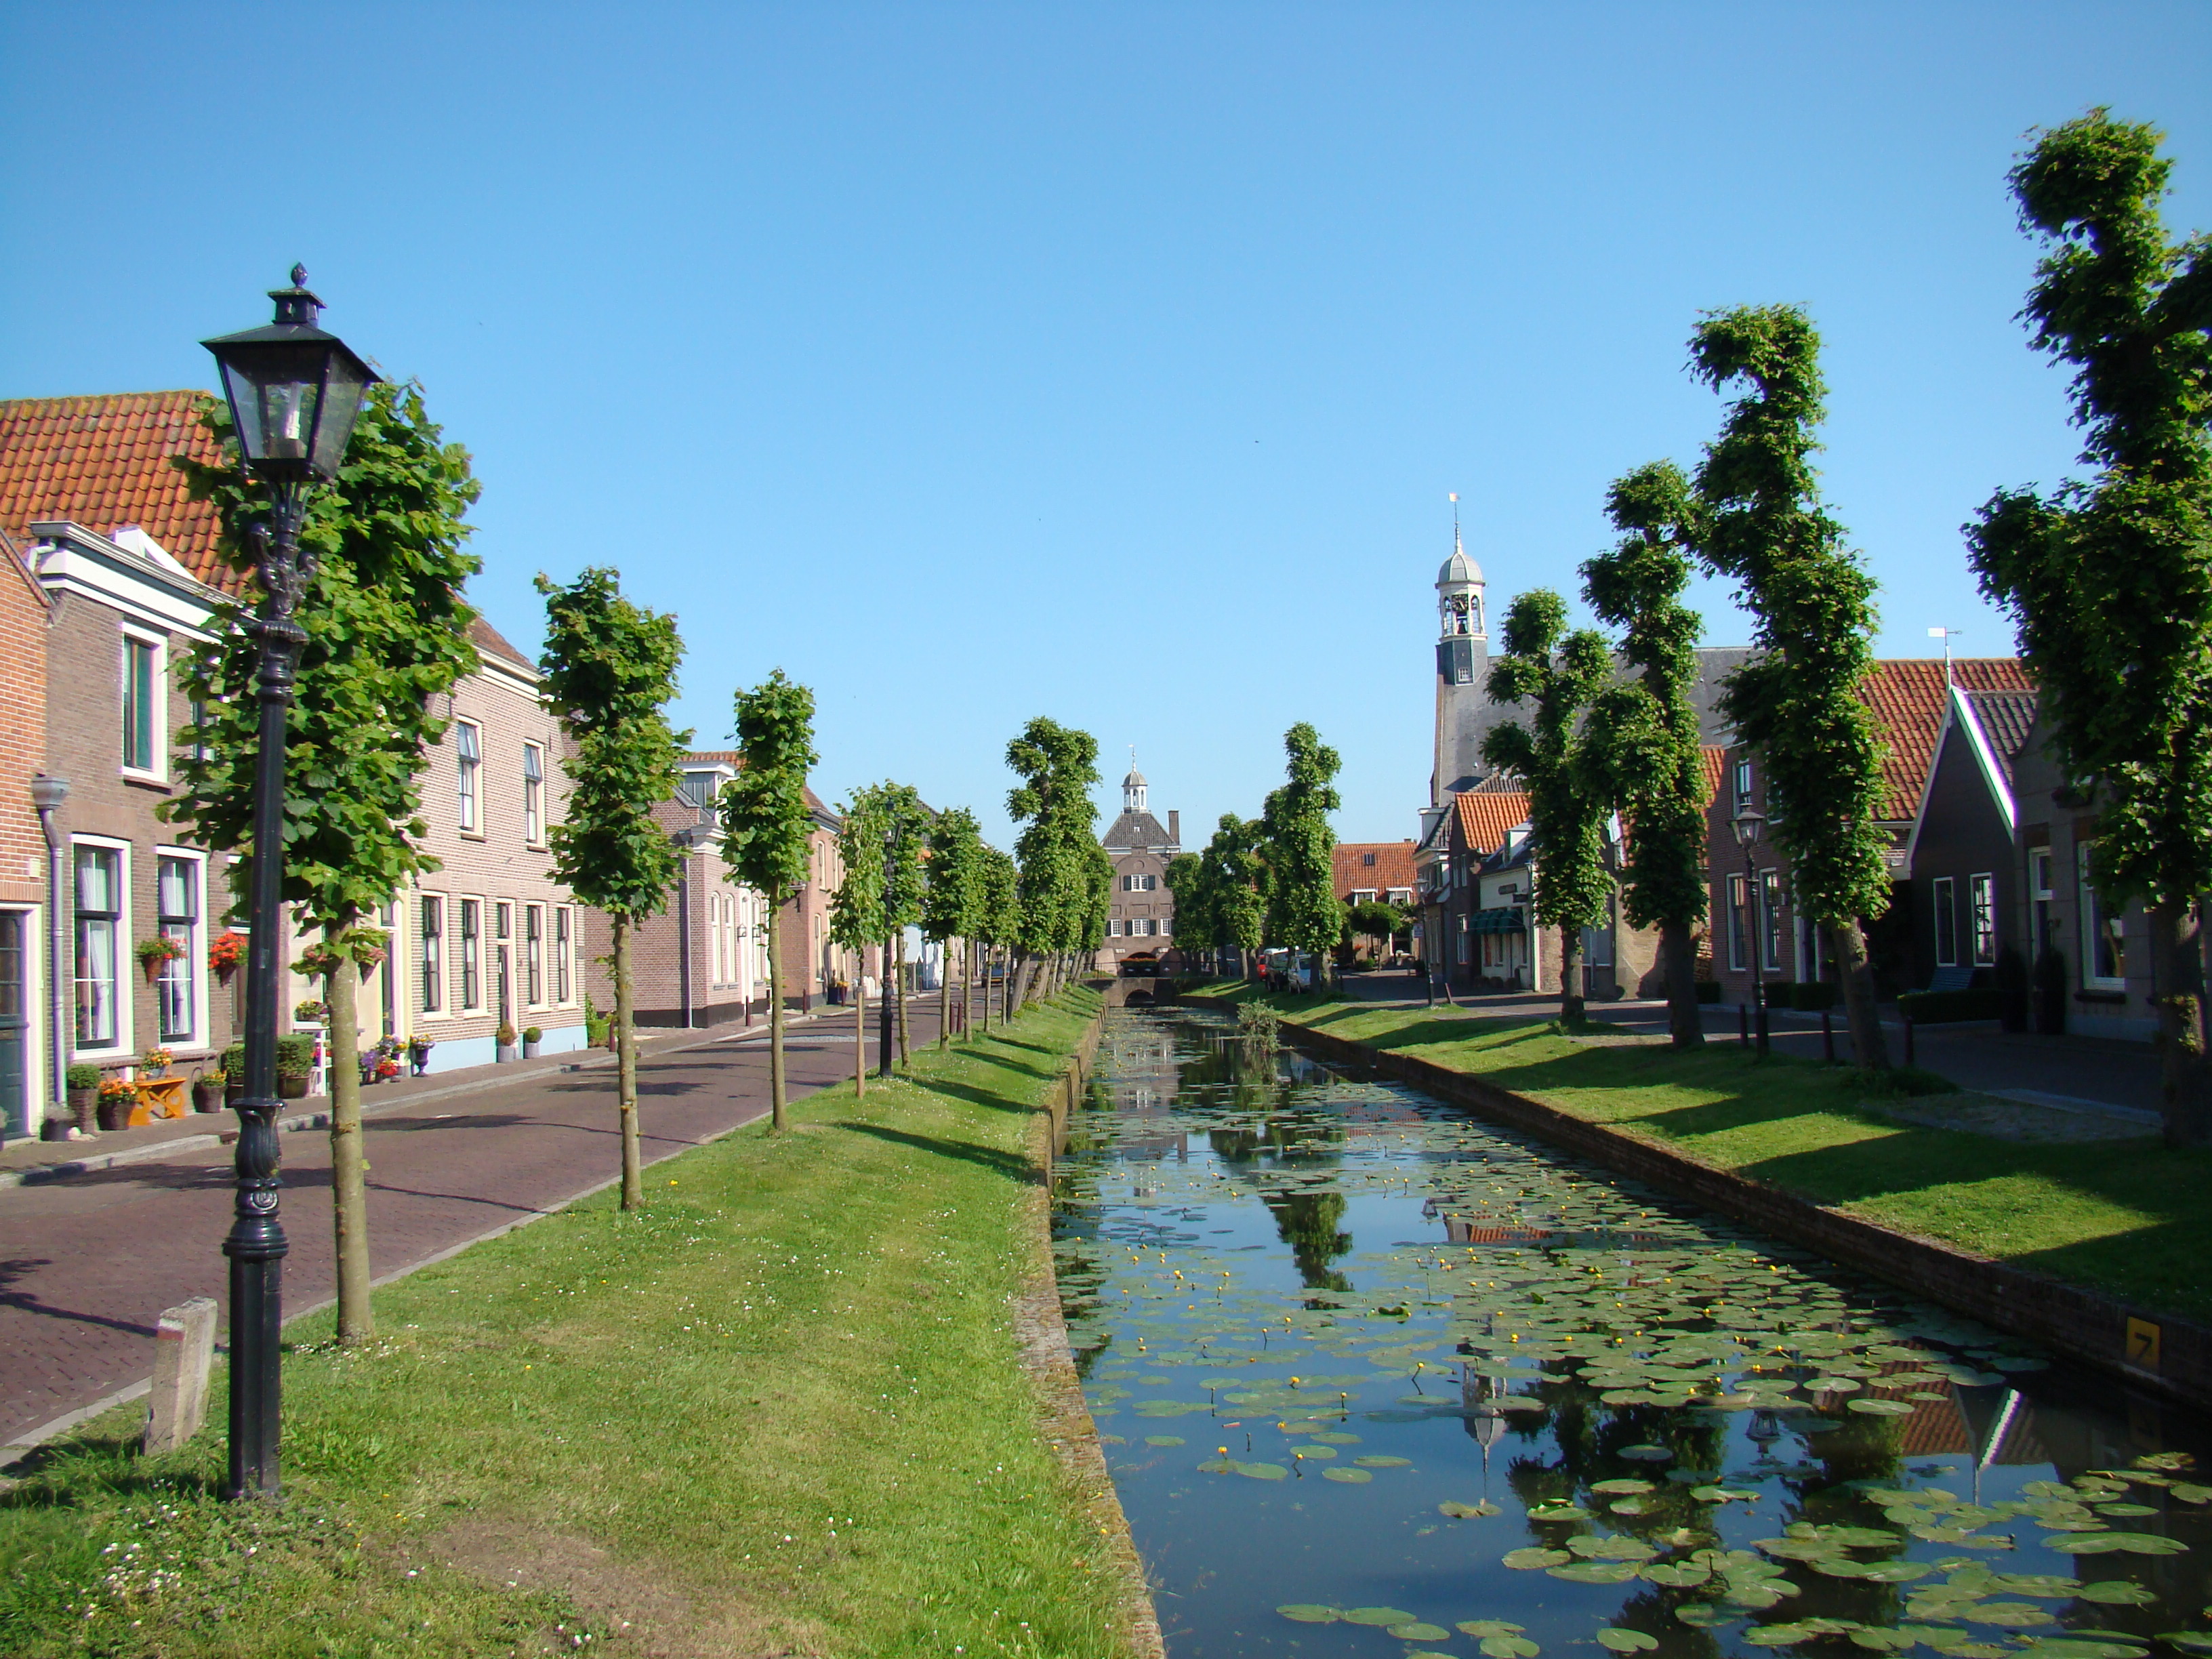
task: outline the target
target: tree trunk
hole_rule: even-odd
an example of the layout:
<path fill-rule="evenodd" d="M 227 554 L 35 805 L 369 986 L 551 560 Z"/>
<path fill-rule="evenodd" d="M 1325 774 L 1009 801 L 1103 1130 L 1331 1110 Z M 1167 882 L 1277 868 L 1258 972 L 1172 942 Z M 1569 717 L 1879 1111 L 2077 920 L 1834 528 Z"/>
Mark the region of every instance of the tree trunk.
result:
<path fill-rule="evenodd" d="M 1837 965 L 1853 1051 L 1854 1063 L 1862 1067 L 1887 1070 L 1891 1062 L 1878 1012 L 1871 967 L 1862 927 L 1856 920 L 1826 927 L 1830 951 Z"/>
<path fill-rule="evenodd" d="M 866 994 L 865 988 L 865 957 L 863 954 L 859 958 L 852 980 L 855 1023 L 855 1098 L 865 1097 L 867 1067 L 866 1050 Z"/>
<path fill-rule="evenodd" d="M 896 958 L 897 1033 L 896 1058 L 899 1065 L 905 1065 L 911 1053 L 909 1034 L 906 967 L 903 931 L 896 935 Z"/>
<path fill-rule="evenodd" d="M 782 1133 L 787 1127 L 787 1079 L 784 1047 L 785 1019 L 781 985 L 779 907 L 771 902 L 768 906 L 767 931 L 769 963 L 769 1072 L 772 1133 Z"/>
<path fill-rule="evenodd" d="M 617 1079 L 622 1170 L 620 1207 L 628 1211 L 642 1206 L 641 1163 L 636 1088 L 636 1036 L 633 1026 L 634 994 L 631 953 L 631 927 L 628 919 L 618 915 L 612 919 L 612 951 L 616 1000 L 615 1026 L 617 1045 Z"/>
<path fill-rule="evenodd" d="M 365 1186 L 367 1166 L 362 1128 L 357 1021 L 360 970 L 339 945 L 351 925 L 351 919 L 325 928 L 323 944 L 340 957 L 325 979 L 329 1019 L 331 1113 L 330 1125 L 337 1286 L 337 1340 L 341 1346 L 353 1346 L 374 1336 Z"/>
<path fill-rule="evenodd" d="M 2208 1053 L 2202 912 L 2190 904 L 2148 906 L 2154 994 L 2159 1024 L 2165 1142 L 2176 1150 L 2212 1145 L 2212 1053 Z"/>
<path fill-rule="evenodd" d="M 1581 928 L 1565 924 L 1559 927 L 1561 944 L 1559 967 L 1562 1024 L 1571 1030 L 1580 1025 L 1585 1018 L 1585 1001 L 1581 983 L 1583 952 Z"/>
<path fill-rule="evenodd" d="M 939 1039 L 937 1046 L 941 1051 L 948 1048 L 951 1038 L 951 961 L 952 939 L 949 937 L 941 944 L 940 960 Z"/>
<path fill-rule="evenodd" d="M 1671 1045 L 1678 1049 L 1698 1047 L 1704 1043 L 1701 1012 L 1698 998 L 1694 938 L 1691 924 L 1687 921 L 1662 922 L 1660 929 Z"/>
<path fill-rule="evenodd" d="M 892 975 L 893 945 L 890 937 L 883 941 L 879 960 L 878 1075 L 887 1080 L 892 1075 L 894 1062 L 893 1052 L 896 988 Z"/>

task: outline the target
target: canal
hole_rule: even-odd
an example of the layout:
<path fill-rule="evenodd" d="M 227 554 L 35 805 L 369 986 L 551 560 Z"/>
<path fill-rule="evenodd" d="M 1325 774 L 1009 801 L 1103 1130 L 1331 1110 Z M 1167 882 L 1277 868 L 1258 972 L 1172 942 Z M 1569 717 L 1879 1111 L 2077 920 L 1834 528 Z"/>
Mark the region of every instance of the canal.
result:
<path fill-rule="evenodd" d="M 1194 1010 L 1114 1012 L 1054 1185 L 1056 1266 L 1078 1367 L 1176 1659 L 1269 1655 L 1523 1659 L 1568 1650 L 1704 1659 L 1771 1650 L 1826 1656 L 1923 1650 L 1962 1659 L 2129 1659 L 2212 1654 L 2212 1478 L 2202 1425 L 2191 1415 L 1479 1120 L 1407 1087 L 1331 1069 Z"/>

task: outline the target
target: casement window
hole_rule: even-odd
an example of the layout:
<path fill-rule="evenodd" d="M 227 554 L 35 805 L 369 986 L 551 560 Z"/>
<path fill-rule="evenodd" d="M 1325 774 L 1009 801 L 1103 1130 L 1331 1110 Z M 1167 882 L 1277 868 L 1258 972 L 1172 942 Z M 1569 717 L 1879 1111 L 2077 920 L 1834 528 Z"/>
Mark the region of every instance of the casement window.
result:
<path fill-rule="evenodd" d="M 1735 770 L 1735 798 L 1736 812 L 1740 813 L 1751 805 L 1753 796 L 1753 763 L 1747 757 L 1737 760 Z"/>
<path fill-rule="evenodd" d="M 544 908 L 538 904 L 526 904 L 524 909 L 524 960 L 526 999 L 527 1005 L 533 1007 L 542 1006 L 544 1000 L 543 947 Z"/>
<path fill-rule="evenodd" d="M 1992 966 L 1996 960 L 1997 934 L 1994 874 L 1990 872 L 1971 874 L 1968 878 L 1970 934 L 1974 966 Z"/>
<path fill-rule="evenodd" d="M 523 798 L 525 836 L 527 843 L 535 846 L 544 842 L 544 751 L 541 745 L 526 742 L 523 746 Z"/>
<path fill-rule="evenodd" d="M 456 727 L 457 754 L 458 826 L 465 831 L 481 831 L 481 817 L 479 800 L 482 758 L 480 727 L 471 722 L 459 721 Z"/>
<path fill-rule="evenodd" d="M 482 978 L 481 900 L 465 897 L 459 900 L 460 997 L 462 1010 L 471 1011 L 482 1008 Z"/>
<path fill-rule="evenodd" d="M 1122 923 L 1119 919 L 1109 918 L 1106 926 L 1106 935 L 1109 938 L 1122 937 Z"/>
<path fill-rule="evenodd" d="M 1153 874 L 1132 874 L 1122 877 L 1122 891 L 1154 891 L 1158 886 L 1158 876 Z"/>
<path fill-rule="evenodd" d="M 125 1042 L 120 961 L 128 943 L 124 919 L 127 878 L 126 850 L 121 847 L 78 843 L 73 848 L 75 914 L 75 1049 L 82 1052 L 120 1049 Z"/>
<path fill-rule="evenodd" d="M 156 983 L 159 1015 L 159 1037 L 165 1042 L 192 1042 L 198 1035 L 198 984 L 200 957 L 199 933 L 203 864 L 197 857 L 165 854 L 157 856 L 156 919 L 160 937 L 181 949 L 183 954 L 162 961 Z"/>
<path fill-rule="evenodd" d="M 2051 927 L 2051 908 L 2055 898 L 2052 884 L 2052 857 L 2048 846 L 2030 849 L 2027 864 L 2030 899 L 2031 947 L 2036 958 L 2055 946 Z"/>
<path fill-rule="evenodd" d="M 122 641 L 121 765 L 125 771 L 159 776 L 163 770 L 166 682 L 163 645 L 157 640 L 125 633 Z"/>
<path fill-rule="evenodd" d="M 1455 958 L 1459 965 L 1464 966 L 1469 963 L 1470 938 L 1468 918 L 1462 914 L 1457 919 Z"/>
<path fill-rule="evenodd" d="M 1742 972 L 1748 961 L 1750 937 L 1748 884 L 1746 877 L 1733 875 L 1728 878 L 1729 967 L 1731 971 Z"/>
<path fill-rule="evenodd" d="M 442 896 L 424 894 L 420 899 L 421 966 L 420 978 L 422 1011 L 427 1014 L 439 1014 L 444 1008 L 445 905 Z"/>
<path fill-rule="evenodd" d="M 1352 891 L 1350 896 L 1352 903 L 1358 904 L 1373 902 L 1376 896 L 1376 890 L 1370 889 L 1358 889 Z"/>
<path fill-rule="evenodd" d="M 2082 979 L 2086 989 L 2125 990 L 2126 964 L 2123 915 L 2109 907 L 2091 882 L 2092 842 L 2077 842 L 2077 878 L 2081 930 Z"/>
<path fill-rule="evenodd" d="M 571 908 L 559 905 L 554 912 L 553 965 L 555 1002 L 565 1006 L 571 1000 Z"/>
<path fill-rule="evenodd" d="M 1779 871 L 1767 869 L 1759 874 L 1759 895 L 1761 915 L 1761 969 L 1773 974 L 1781 970 L 1784 941 L 1782 878 Z"/>
<path fill-rule="evenodd" d="M 1933 879 L 1931 904 L 1936 961 L 1938 966 L 1949 967 L 1958 964 L 1958 948 L 1955 884 L 1953 878 L 1945 877 Z"/>
<path fill-rule="evenodd" d="M 1156 934 L 1164 936 L 1172 933 L 1171 919 L 1168 918 L 1157 919 L 1154 930 Z"/>

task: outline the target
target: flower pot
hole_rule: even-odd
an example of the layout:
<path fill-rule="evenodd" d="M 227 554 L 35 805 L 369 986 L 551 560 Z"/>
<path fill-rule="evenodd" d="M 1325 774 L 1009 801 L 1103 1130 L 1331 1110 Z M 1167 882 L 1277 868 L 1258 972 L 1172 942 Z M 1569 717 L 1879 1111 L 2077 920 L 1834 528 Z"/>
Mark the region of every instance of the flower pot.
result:
<path fill-rule="evenodd" d="M 281 1073 L 278 1076 L 277 1095 L 281 1100 L 295 1100 L 304 1098 L 307 1094 L 310 1078 L 307 1073 Z"/>
<path fill-rule="evenodd" d="M 98 1099 L 98 1091 L 96 1088 L 67 1090 L 67 1099 L 76 1128 L 88 1134 L 94 1131 Z"/>
<path fill-rule="evenodd" d="M 504 1063 L 512 1061 L 518 1058 L 518 1050 L 514 1045 L 505 1043 L 495 1043 L 495 1055 L 496 1063 Z"/>
<path fill-rule="evenodd" d="M 95 1107 L 97 1127 L 103 1131 L 118 1130 L 127 1127 L 129 1116 L 135 1103 L 131 1097 L 117 1098 L 99 1098 Z"/>
<path fill-rule="evenodd" d="M 197 1079 L 193 1083 L 191 1091 L 194 1110 L 203 1114 L 218 1113 L 224 1109 L 227 1083 Z"/>
<path fill-rule="evenodd" d="M 542 1045 L 540 1042 L 526 1039 L 522 1045 L 522 1058 L 526 1059 L 532 1059 L 538 1056 Z"/>

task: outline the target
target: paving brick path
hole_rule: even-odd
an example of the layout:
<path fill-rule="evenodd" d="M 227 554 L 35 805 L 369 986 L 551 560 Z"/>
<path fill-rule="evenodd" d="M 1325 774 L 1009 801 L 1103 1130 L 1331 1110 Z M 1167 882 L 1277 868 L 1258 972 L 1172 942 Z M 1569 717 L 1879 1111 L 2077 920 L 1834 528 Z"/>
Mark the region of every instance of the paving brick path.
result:
<path fill-rule="evenodd" d="M 218 1249 L 231 1218 L 229 1149 L 200 1148 L 0 1192 L 0 1444 L 141 1381 L 150 1373 L 155 1321 L 161 1310 L 198 1294 L 227 1301 L 227 1264 Z M 385 1276 L 563 1201 L 619 1174 L 619 1138 L 611 1067 L 542 1072 L 480 1091 L 398 1105 L 365 1120 L 373 1272 Z M 765 1026 L 670 1036 L 640 1064 L 643 1156 L 651 1164 L 765 1114 L 768 1062 Z M 284 1134 L 285 1308 L 294 1313 L 325 1302 L 334 1289 L 327 1136 L 307 1131 Z M 793 1097 L 851 1075 L 854 1054 L 851 1014 L 831 1010 L 793 1029 L 787 1043 Z M 935 995 L 909 1000 L 911 1035 L 917 1048 L 936 1037 Z M 873 1062 L 876 1023 L 871 1008 L 868 1055 Z"/>

